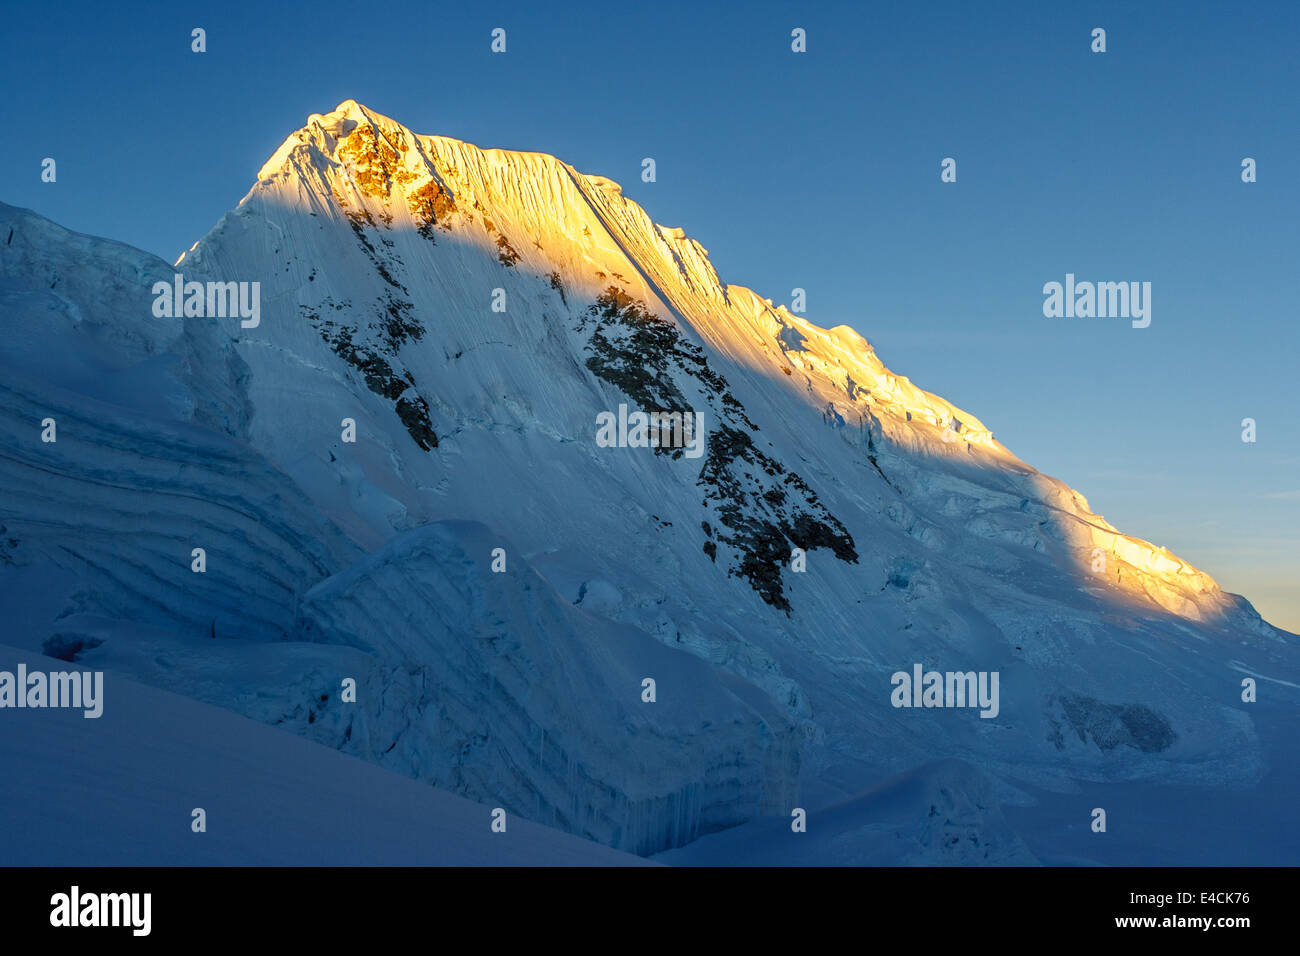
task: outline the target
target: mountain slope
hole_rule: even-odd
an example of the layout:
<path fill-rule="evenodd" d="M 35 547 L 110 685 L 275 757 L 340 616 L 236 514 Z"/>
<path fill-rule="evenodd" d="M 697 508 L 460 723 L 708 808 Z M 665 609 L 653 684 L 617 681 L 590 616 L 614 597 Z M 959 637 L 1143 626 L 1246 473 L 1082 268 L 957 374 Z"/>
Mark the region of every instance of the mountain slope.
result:
<path fill-rule="evenodd" d="M 0 597 L 8 612 L 10 644 L 139 679 L 288 729 L 421 780 L 621 848 L 652 853 L 789 803 L 798 780 L 798 750 L 791 723 L 753 687 L 704 661 L 570 604 L 504 539 L 466 522 L 415 528 L 368 556 L 276 466 L 248 443 L 247 369 L 217 325 L 200 318 L 157 321 L 146 293 L 168 267 L 142 252 L 67 232 L 29 213 L 0 206 L 0 229 L 13 230 L 0 273 L 0 298 L 17 334 L 0 345 Z M 662 687 L 663 700 L 642 703 L 642 681 L 649 676 Z M 493 572 L 493 543 L 508 546 L 508 566 Z M 346 680 L 356 683 L 356 702 L 342 700 Z"/>

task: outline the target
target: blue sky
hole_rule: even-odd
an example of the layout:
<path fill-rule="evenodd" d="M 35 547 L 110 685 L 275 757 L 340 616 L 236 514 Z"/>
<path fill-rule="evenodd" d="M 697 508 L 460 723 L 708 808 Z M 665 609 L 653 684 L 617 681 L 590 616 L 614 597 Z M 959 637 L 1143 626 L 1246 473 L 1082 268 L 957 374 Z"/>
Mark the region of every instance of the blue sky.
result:
<path fill-rule="evenodd" d="M 1117 527 L 1163 545 L 1251 599 L 1269 620 L 1300 632 L 1300 417 L 1295 412 L 1300 184 L 1300 68 L 1294 49 L 1300 6 L 1292 3 L 993 4 L 917 3 L 348 4 L 324 1 L 307 4 L 13 4 L 4 13 L 0 198 L 81 231 L 122 240 L 173 260 L 244 196 L 264 160 L 307 117 L 351 97 L 413 128 L 482 145 L 552 152 L 586 172 L 612 177 L 660 223 L 682 227 L 708 249 L 721 277 L 782 302 L 804 287 L 812 322 L 857 327 L 892 369 L 978 415 L 1021 458 L 1077 488 Z M 1070 272 L 1082 280 L 1152 282 L 1152 326 L 1135 330 L 1123 319 L 1045 319 L 1041 286 Z M 492 28 L 507 29 L 507 54 L 489 52 Z M 58 183 L 39 181 L 44 156 L 58 160 Z M 942 158 L 957 159 L 957 183 L 939 182 Z M 808 53 L 790 52 L 792 28 L 807 29 Z M 1257 159 L 1258 183 L 1241 183 L 1240 161 Z M 190 30 L 206 29 L 208 53 L 190 52 Z M 1092 28 L 1107 29 L 1107 53 L 1090 52 Z M 1240 421 L 1257 419 L 1258 442 L 1242 443 Z M 657 183 L 640 182 L 644 156 L 656 158 Z"/>

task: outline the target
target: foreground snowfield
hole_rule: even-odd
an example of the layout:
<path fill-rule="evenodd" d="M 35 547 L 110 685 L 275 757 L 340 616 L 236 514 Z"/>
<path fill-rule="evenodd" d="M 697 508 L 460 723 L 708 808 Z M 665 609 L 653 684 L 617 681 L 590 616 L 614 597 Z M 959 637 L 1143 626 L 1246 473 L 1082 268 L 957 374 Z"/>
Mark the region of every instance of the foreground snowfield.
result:
<path fill-rule="evenodd" d="M 504 152 L 422 135 L 349 100 L 287 138 L 246 198 L 174 266 L 118 243 L 73 234 L 25 210 L 0 207 L 0 588 L 10 645 L 107 670 L 285 729 L 423 783 L 616 848 L 677 862 L 936 863 L 1122 862 L 1300 862 L 1296 823 L 1289 814 L 1300 669 L 1295 640 L 1184 560 L 1107 524 L 1077 491 L 1021 462 L 975 417 L 889 371 L 856 331 L 822 328 L 717 277 L 698 243 L 653 221 L 609 180 L 582 174 L 551 156 Z M 701 456 L 596 443 L 596 417 L 620 406 L 701 413 L 708 439 Z M 923 669 L 999 673 L 999 712 L 891 707 L 892 673 Z M 152 287 L 185 280 L 260 283 L 260 319 L 156 316 Z M 1106 835 L 1088 830 L 1093 807 L 1113 813 Z M 793 808 L 810 810 L 808 834 L 789 833 Z M 343 679 L 357 680 L 357 703 L 339 699 Z M 1258 702 L 1240 699 L 1245 677 L 1258 681 Z M 41 442 L 44 419 L 57 420 L 58 442 Z M 207 571 L 190 570 L 194 547 L 206 549 Z M 344 419 L 356 422 L 356 443 L 342 441 Z"/>
<path fill-rule="evenodd" d="M 293 735 L 204 704 L 109 674 L 106 679 L 104 715 L 91 721 L 70 710 L 19 710 L 6 713 L 5 733 L 0 734 L 0 864 L 52 866 L 173 865 L 640 865 L 642 860 L 516 817 L 507 819 L 505 833 L 491 832 L 491 809 L 424 785 Z M 55 670 L 66 664 L 0 645 L 0 659 L 9 670 L 22 660 L 30 669 Z M 193 809 L 206 810 L 206 832 L 191 831 Z"/>

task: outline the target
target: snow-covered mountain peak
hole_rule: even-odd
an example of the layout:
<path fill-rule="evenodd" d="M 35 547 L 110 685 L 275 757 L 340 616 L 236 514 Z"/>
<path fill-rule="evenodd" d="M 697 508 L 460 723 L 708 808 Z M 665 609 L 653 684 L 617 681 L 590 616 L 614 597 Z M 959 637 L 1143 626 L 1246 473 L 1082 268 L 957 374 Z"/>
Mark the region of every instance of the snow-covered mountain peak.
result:
<path fill-rule="evenodd" d="M 889 369 L 859 332 L 841 322 L 826 328 L 744 286 L 725 283 L 685 230 L 658 225 L 609 178 L 586 175 L 553 157 L 419 134 L 351 100 L 309 118 L 265 164 L 250 192 L 172 267 L 135 251 L 72 235 L 23 211 L 0 207 L 0 221 L 13 229 L 0 262 L 0 291 L 31 333 L 0 350 L 23 383 L 12 428 L 130 391 L 52 369 L 35 378 L 52 341 L 73 356 L 105 354 L 90 335 L 111 334 L 140 347 L 121 355 L 116 376 L 140 394 L 174 393 L 166 442 L 130 408 L 119 413 L 132 438 L 158 453 L 141 463 L 109 431 L 71 427 L 41 458 L 23 448 L 4 484 L 16 503 L 0 517 L 21 544 L 14 561 L 45 555 L 82 584 L 57 635 L 143 667 L 167 657 L 159 646 L 127 652 L 126 628 L 87 622 L 129 615 L 193 638 L 320 643 L 366 657 L 376 686 L 403 703 L 371 715 L 363 744 L 412 774 L 451 775 L 461 792 L 521 794 L 549 779 L 544 812 L 569 815 L 553 735 L 575 714 L 554 687 L 572 657 L 614 653 L 610 668 L 574 685 L 617 695 L 641 638 L 705 660 L 721 672 L 704 702 L 692 704 L 666 748 L 744 702 L 754 721 L 731 728 L 755 742 L 742 770 L 723 771 L 708 762 L 734 744 L 724 734 L 699 758 L 718 774 L 703 791 L 680 766 L 652 794 L 607 756 L 619 751 L 619 733 L 574 734 L 565 744 L 601 776 L 576 812 L 603 818 L 572 825 L 609 841 L 673 842 L 706 816 L 687 806 L 704 794 L 719 800 L 717 823 L 744 817 L 723 795 L 743 779 L 765 793 L 752 808 L 784 800 L 788 769 L 797 763 L 824 786 L 849 788 L 921 761 L 958 756 L 985 769 L 1056 787 L 1065 778 L 1245 779 L 1261 771 L 1250 718 L 1223 696 L 1241 662 L 1286 654 L 1289 641 L 1208 575 L 1093 513 L 1083 495 L 1031 468 L 995 440 L 987 424 Z M 471 779 L 497 758 L 477 748 L 483 724 L 505 711 L 471 710 L 449 724 L 433 701 L 466 692 L 464 672 L 500 666 L 503 679 L 524 654 L 515 701 L 545 700 L 507 741 L 505 762 L 538 768 L 511 779 Z M 997 719 L 924 718 L 890 705 L 890 675 L 919 663 L 941 670 L 1000 671 L 1003 698 Z M 136 546 L 108 533 L 93 553 L 83 527 L 63 536 L 28 518 L 54 506 L 35 495 L 52 467 L 98 514 L 157 508 L 160 541 L 129 561 L 109 561 L 109 550 Z M 149 313 L 148 290 L 182 272 L 186 282 L 258 284 L 260 320 L 188 314 L 180 321 Z M 218 529 L 230 522 L 205 516 L 192 497 L 237 501 L 249 519 L 225 536 L 203 530 L 214 569 L 189 599 L 187 556 L 195 515 Z M 686 441 L 661 446 L 601 431 L 644 410 L 699 424 Z M 211 446 L 233 464 L 167 478 L 168 457 Z M 347 729 L 302 709 L 300 730 L 349 748 Z M 427 751 L 430 727 L 470 749 Z M 426 530 L 472 522 L 455 543 Z M 92 482 L 104 457 L 129 472 Z M 627 824 L 628 814 L 653 813 L 647 828 Z M 446 577 L 448 568 L 476 566 L 471 575 Z M 617 778 L 621 797 L 596 793 Z M 281 548 L 303 556 L 283 569 Z M 467 653 L 461 671 L 439 663 Z"/>
<path fill-rule="evenodd" d="M 942 488 L 947 514 L 977 513 L 1002 494 L 1017 503 L 1016 531 L 976 518 L 977 531 L 1050 552 L 1091 590 L 1195 619 L 1234 613 L 1237 607 L 1206 574 L 1141 539 L 1122 534 L 1090 510 L 1083 495 L 1035 471 L 1006 449 L 980 419 L 888 369 L 864 337 L 845 324 L 826 329 L 750 290 L 720 281 L 703 246 L 676 227 L 659 226 L 607 177 L 583 174 L 549 154 L 478 148 L 450 137 L 421 135 L 350 98 L 289 136 L 263 168 L 252 192 L 177 264 L 198 271 L 257 273 L 266 254 L 285 257 L 274 297 L 293 314 L 247 335 L 297 351 L 304 316 L 322 340 L 364 377 L 370 391 L 395 401 L 393 409 L 421 450 L 440 448 L 440 437 L 501 415 L 503 393 L 492 396 L 474 416 L 450 393 L 448 364 L 483 346 L 498 350 L 484 372 L 506 386 L 532 428 L 561 440 L 587 440 L 592 415 L 630 398 L 647 409 L 705 409 L 713 438 L 762 432 L 762 446 L 711 445 L 723 457 L 747 459 L 749 490 L 746 499 L 729 540 L 745 554 L 729 571 L 747 577 L 767 602 L 787 608 L 783 590 L 766 567 L 797 542 L 787 531 L 805 514 L 817 529 L 802 538 L 838 543 L 839 558 L 852 564 L 854 534 L 803 478 L 800 460 L 825 470 L 799 422 L 810 415 L 849 444 L 871 471 L 854 495 L 876 499 L 867 512 L 902 516 Z M 366 540 L 381 541 L 393 530 L 434 516 L 425 495 L 398 494 L 401 512 L 378 523 Z M 561 403 L 519 383 L 539 375 L 549 389 L 577 360 L 588 395 Z M 774 506 L 759 473 L 781 474 L 797 468 L 802 503 Z M 508 350 L 543 347 L 525 371 L 510 366 L 524 360 Z M 447 475 L 435 465 L 423 482 L 442 487 Z M 607 394 L 591 402 L 592 372 Z M 701 514 L 690 525 L 717 526 Z"/>

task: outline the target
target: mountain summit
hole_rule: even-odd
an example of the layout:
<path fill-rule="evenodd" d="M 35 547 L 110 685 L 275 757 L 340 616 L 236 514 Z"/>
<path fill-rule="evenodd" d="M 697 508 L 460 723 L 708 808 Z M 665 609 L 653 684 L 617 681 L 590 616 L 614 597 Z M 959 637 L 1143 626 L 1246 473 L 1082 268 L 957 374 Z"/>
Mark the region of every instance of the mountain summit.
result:
<path fill-rule="evenodd" d="M 315 114 L 274 153 L 241 205 L 178 262 L 178 268 L 231 275 L 263 275 L 265 253 L 284 266 L 265 279 L 279 310 L 264 337 L 285 344 L 314 336 L 357 371 L 373 393 L 388 397 L 414 442 L 428 452 L 446 432 L 472 430 L 479 416 L 541 426 L 575 437 L 591 430 L 589 410 L 632 399 L 645 407 L 711 406 L 714 435 L 734 438 L 743 447 L 710 454 L 711 474 L 728 472 L 738 457 L 759 465 L 776 439 L 797 439 L 805 426 L 788 420 L 795 409 L 811 407 L 828 431 L 865 448 L 856 465 L 871 467 L 859 495 L 875 493 L 878 513 L 909 497 L 879 465 L 880 456 L 936 460 L 939 471 L 988 472 L 981 480 L 1045 507 L 1006 531 L 1039 551 L 1046 526 L 1059 542 L 1054 563 L 1091 570 L 1096 547 L 1113 556 L 1104 573 L 1088 572 L 1089 586 L 1114 588 L 1188 618 L 1217 617 L 1238 607 L 1207 575 L 1144 541 L 1121 534 L 1089 510 L 1085 498 L 1016 460 L 977 418 L 887 370 L 866 341 L 846 326 L 825 330 L 739 286 L 721 284 L 702 247 L 677 229 L 658 226 L 609 179 L 584 175 L 550 155 L 480 149 L 453 139 L 419 135 L 349 99 L 329 114 Z M 753 506 L 735 519 L 748 527 L 763 526 L 762 542 L 720 517 L 718 532 L 748 554 L 768 542 L 786 551 L 795 514 L 809 515 L 819 541 L 837 540 L 842 558 L 852 550 L 837 522 L 808 502 L 782 510 L 748 486 Z M 584 365 L 583 381 L 550 383 L 588 393 L 540 416 L 528 388 L 511 389 L 501 374 L 525 384 L 549 373 L 547 359 Z M 433 385 L 459 364 L 480 385 L 460 401 Z M 737 394 L 780 406 L 766 437 Z M 486 349 L 500 394 L 485 388 L 474 353 Z M 773 581 L 760 594 L 784 608 L 783 590 Z M 402 507 L 424 513 L 428 499 L 401 497 Z M 531 358 L 501 355 L 526 343 L 536 352 Z M 339 225 L 355 240 L 339 249 Z M 258 263 L 239 262 L 239 252 L 258 257 Z M 803 481 L 793 475 L 784 482 L 797 490 Z"/>
<path fill-rule="evenodd" d="M 788 421 L 795 409 L 811 407 L 824 426 L 848 443 L 864 446 L 871 475 L 857 494 L 875 493 L 883 507 L 908 497 L 879 466 L 880 456 L 935 460 L 938 471 L 989 472 L 982 481 L 1045 506 L 1037 521 L 1017 520 L 1030 547 L 1047 524 L 1060 543 L 1056 561 L 1078 570 L 1092 568 L 1094 547 L 1115 556 L 1105 572 L 1085 578 L 1194 620 L 1229 613 L 1238 606 L 1208 576 L 1149 543 L 1121 534 L 1090 510 L 1080 494 L 1036 473 L 1002 447 L 982 421 L 886 369 L 867 342 L 846 325 L 824 330 L 740 286 L 721 284 L 702 247 L 679 229 L 658 226 L 609 179 L 584 175 L 551 155 L 480 149 L 450 138 L 419 135 L 350 99 L 328 114 L 315 114 L 276 151 L 239 207 L 177 262 L 178 269 L 222 275 L 258 275 L 274 291 L 271 328 L 248 336 L 287 344 L 319 337 L 306 352 L 332 351 L 358 372 L 373 393 L 387 397 L 415 443 L 429 452 L 445 433 L 473 430 L 481 417 L 549 427 L 576 438 L 592 430 L 590 411 L 633 399 L 644 407 L 677 408 L 685 399 L 711 408 L 714 434 L 741 435 L 742 457 L 760 461 L 777 438 L 798 438 L 805 425 Z M 581 387 L 586 400 L 538 411 L 529 388 L 509 388 L 548 374 L 548 358 L 588 369 L 581 382 L 549 381 L 566 392 Z M 459 365 L 479 385 L 459 401 L 433 383 Z M 736 393 L 779 406 L 767 438 Z M 486 349 L 499 394 L 484 383 L 474 353 Z M 427 513 L 427 498 L 398 498 L 404 508 Z M 719 449 L 712 471 L 738 456 Z M 534 356 L 504 356 L 527 342 Z M 264 254 L 283 266 L 266 276 Z M 354 240 L 338 248 L 339 226 Z M 779 515 L 745 515 L 765 525 Z M 763 593 L 782 607 L 778 588 Z"/>
<path fill-rule="evenodd" d="M 1267 749 L 1237 694 L 1242 673 L 1297 671 L 1294 642 L 1200 570 L 1092 514 L 1085 497 L 1015 458 L 977 418 L 891 372 L 852 328 L 824 329 L 741 286 L 722 284 L 700 243 L 654 221 L 615 184 L 544 154 L 481 149 L 451 138 L 421 135 L 349 99 L 285 139 L 242 201 L 172 266 L 120 245 L 73 235 L 26 212 L 0 206 L 0 224 L 15 233 L 1 260 L 4 302 L 40 334 L 0 345 L 7 386 L 3 522 L 16 542 L 4 556 L 33 591 L 29 640 L 291 729 L 433 784 L 621 848 L 647 853 L 801 804 L 827 804 L 908 772 L 906 792 L 963 789 L 977 861 L 1022 862 L 1028 854 L 988 803 L 1036 789 L 1063 795 L 1086 781 L 1238 785 L 1266 774 Z M 251 328 L 230 317 L 158 318 L 148 290 L 180 273 L 184 282 L 260 284 L 260 320 Z M 891 675 L 923 671 L 1001 675 L 994 714 L 897 706 Z M 638 413 L 701 423 L 699 457 L 670 442 L 597 440 L 602 415 L 628 426 Z M 27 433 L 54 407 L 75 424 L 44 448 Z M 947 830 L 936 822 L 909 859 L 948 860 Z M 58 502 L 80 500 L 100 531 L 88 535 Z M 201 587 L 187 564 L 200 540 L 209 541 Z M 351 707 L 334 690 L 345 675 L 364 688 Z M 36 344 L 61 342 L 56 368 Z"/>

